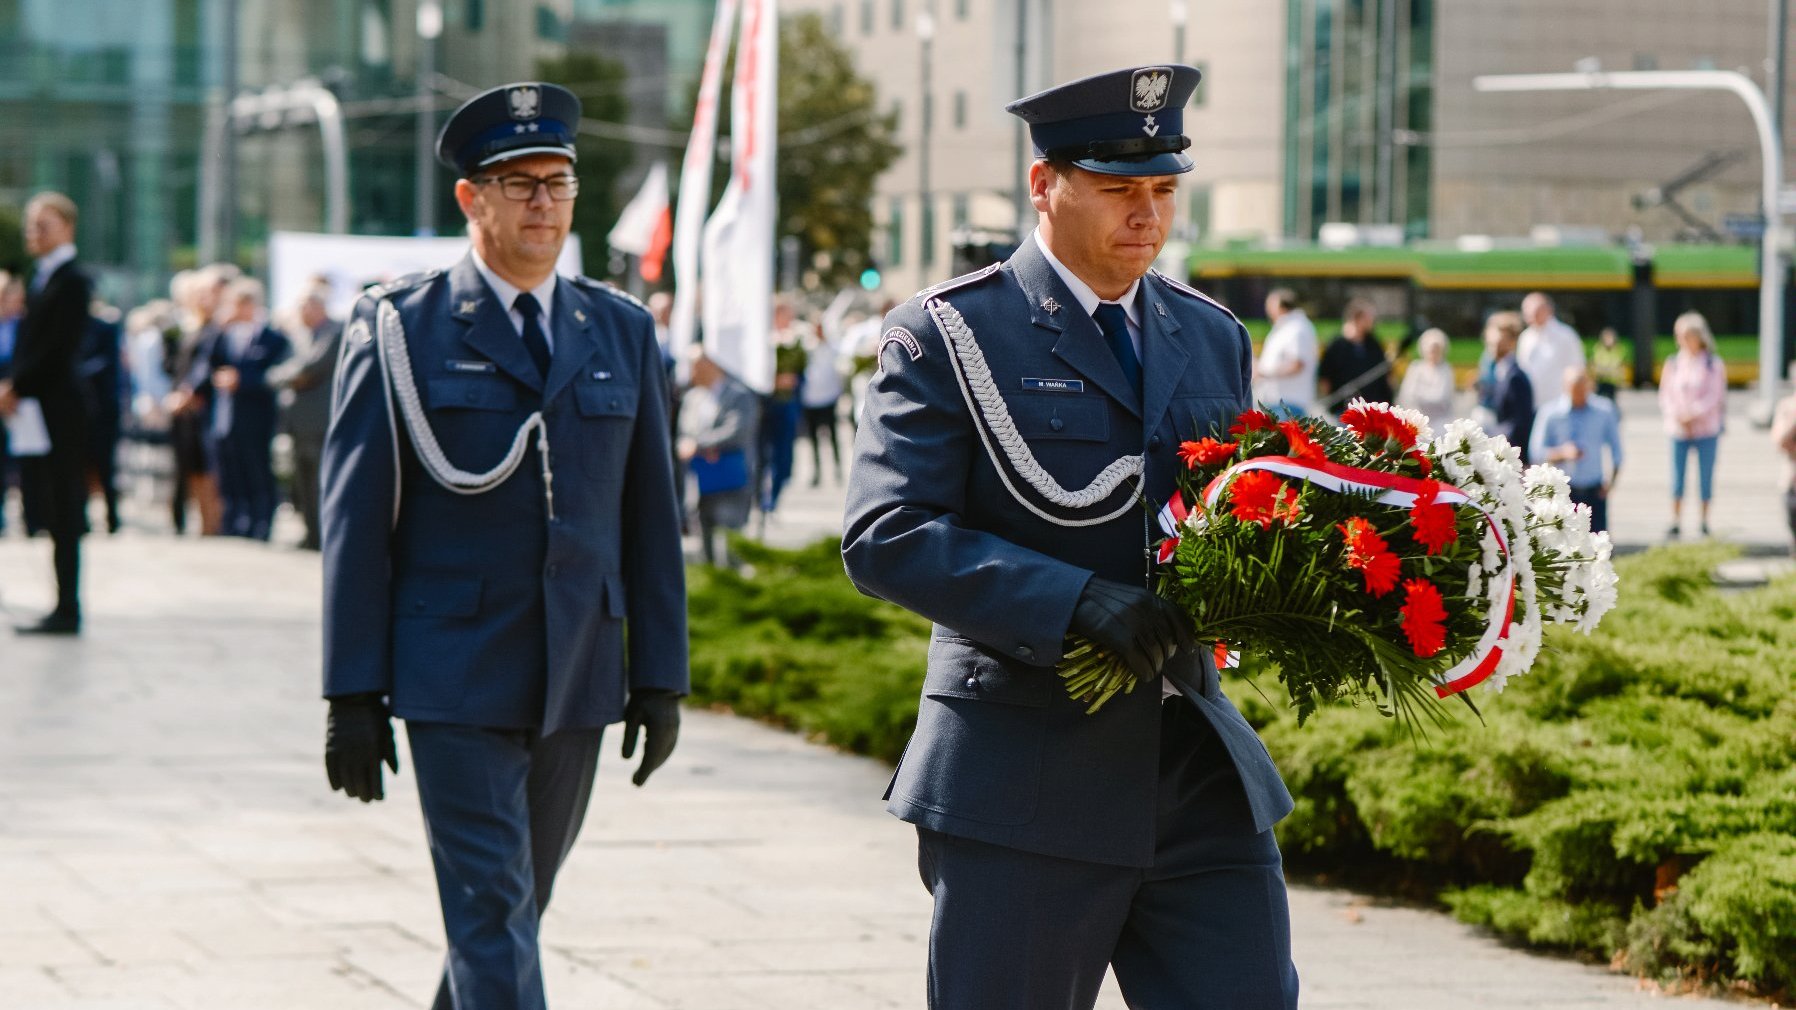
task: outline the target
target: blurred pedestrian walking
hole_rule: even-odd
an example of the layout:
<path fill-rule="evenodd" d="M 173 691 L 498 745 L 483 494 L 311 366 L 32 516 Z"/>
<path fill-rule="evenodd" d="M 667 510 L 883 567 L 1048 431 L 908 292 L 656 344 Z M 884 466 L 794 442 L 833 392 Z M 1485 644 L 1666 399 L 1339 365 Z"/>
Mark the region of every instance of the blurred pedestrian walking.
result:
<path fill-rule="evenodd" d="M 1608 530 L 1607 504 L 1624 459 L 1617 413 L 1611 400 L 1594 394 L 1592 377 L 1584 366 L 1570 366 L 1562 381 L 1563 394 L 1551 400 L 1537 415 L 1527 453 L 1529 462 L 1552 464 L 1568 475 L 1572 502 L 1590 506 L 1592 531 Z"/>
<path fill-rule="evenodd" d="M 186 531 L 188 505 L 191 500 L 199 514 L 201 535 L 216 536 L 223 530 L 223 508 L 208 452 L 202 411 L 205 405 L 188 383 L 201 347 L 209 345 L 217 330 L 215 316 L 224 287 L 241 275 L 234 265 L 219 263 L 195 271 L 178 274 L 171 283 L 171 294 L 182 314 L 182 333 L 167 362 L 174 390 L 168 403 L 171 414 L 170 443 L 174 466 L 174 486 L 171 502 L 172 523 L 177 536 Z"/>
<path fill-rule="evenodd" d="M 222 533 L 268 541 L 279 497 L 272 462 L 272 446 L 278 418 L 276 391 L 269 381 L 269 371 L 291 357 L 293 347 L 287 337 L 268 325 L 262 283 L 251 278 L 239 278 L 226 288 L 220 303 L 219 328 L 199 350 L 187 383 L 205 403 L 204 413 L 207 442 L 224 509 Z"/>
<path fill-rule="evenodd" d="M 1530 378 L 1516 360 L 1516 346 L 1523 328 L 1518 313 L 1498 311 L 1487 320 L 1484 335 L 1486 351 L 1491 361 L 1490 371 L 1479 381 L 1480 423 L 1489 434 L 1503 436 L 1524 455 L 1530 444 L 1536 399 Z"/>
<path fill-rule="evenodd" d="M 1375 334 L 1377 312 L 1371 301 L 1355 297 L 1345 306 L 1341 333 L 1329 343 L 1320 360 L 1317 376 L 1317 392 L 1322 412 L 1337 414 L 1354 398 L 1363 398 L 1369 401 L 1389 403 L 1394 398 L 1388 376 L 1391 363 Z"/>
<path fill-rule="evenodd" d="M 1626 349 L 1621 346 L 1616 329 L 1605 326 L 1600 332 L 1596 346 L 1591 353 L 1591 373 L 1597 395 L 1607 398 L 1614 402 L 1618 391 L 1627 381 L 1627 360 Z"/>
<path fill-rule="evenodd" d="M 1454 370 L 1447 358 L 1449 340 L 1445 332 L 1438 328 L 1430 328 L 1419 337 L 1417 346 L 1420 357 L 1409 364 L 1397 394 L 1397 403 L 1428 415 L 1437 431 L 1459 415 L 1456 405 L 1457 382 Z"/>
<path fill-rule="evenodd" d="M 1299 306 L 1296 294 L 1289 288 L 1278 288 L 1269 293 L 1265 303 L 1266 314 L 1272 324 L 1254 366 L 1255 395 L 1258 402 L 1282 416 L 1295 417 L 1307 414 L 1315 409 L 1319 353 L 1318 338 L 1313 324 Z"/>
<path fill-rule="evenodd" d="M 1791 535 L 1792 553 L 1796 555 L 1796 364 L 1792 364 L 1788 374 L 1792 384 L 1792 392 L 1778 403 L 1775 409 L 1771 429 L 1771 441 L 1783 458 L 1781 483 L 1787 523 Z"/>
<path fill-rule="evenodd" d="M 741 532 L 747 525 L 753 506 L 750 474 L 758 423 L 760 397 L 701 354 L 692 361 L 692 382 L 683 402 L 677 453 L 695 479 L 701 547 L 706 564 L 718 565 L 720 552 L 716 544 L 718 531 L 726 532 L 721 554 L 723 564 L 734 569 L 738 562 L 729 549 L 727 531 Z"/>
<path fill-rule="evenodd" d="M 123 402 L 121 314 L 117 308 L 96 299 L 90 307 L 79 367 L 88 410 L 87 445 L 87 485 L 89 494 L 97 491 L 103 499 L 108 533 L 116 534 L 122 527 L 117 486 L 117 457 L 122 431 Z"/>
<path fill-rule="evenodd" d="M 18 332 L 26 301 L 24 281 L 4 271 L 0 271 L 0 382 L 4 382 L 9 378 L 17 343 Z M 5 532 L 8 489 L 17 485 L 14 463 L 9 448 L 9 436 L 5 426 L 0 424 L 0 534 Z"/>
<path fill-rule="evenodd" d="M 780 296 L 775 303 L 773 333 L 775 345 L 775 373 L 773 391 L 763 399 L 758 449 L 759 461 L 756 480 L 762 511 L 770 515 L 776 511 L 784 488 L 791 476 L 802 411 L 800 393 L 807 357 L 806 346 L 810 325 L 799 318 L 790 296 Z"/>
<path fill-rule="evenodd" d="M 820 328 L 810 328 L 804 336 L 806 357 L 800 391 L 805 435 L 811 446 L 814 465 L 811 486 L 820 487 L 824 471 L 821 443 L 824 435 L 828 437 L 835 484 L 840 485 L 844 479 L 838 429 L 840 402 L 845 390 L 838 348 Z"/>
<path fill-rule="evenodd" d="M 1715 465 L 1719 438 L 1725 427 L 1726 369 L 1715 351 L 1714 338 L 1705 317 L 1696 312 L 1686 312 L 1676 319 L 1673 332 L 1679 350 L 1664 363 L 1660 379 L 1659 401 L 1666 431 L 1671 440 L 1672 459 L 1671 522 L 1666 535 L 1673 540 L 1681 535 L 1681 516 L 1689 457 L 1693 452 L 1697 459 L 1702 536 L 1709 536 Z"/>
<path fill-rule="evenodd" d="M 1527 375 L 1537 401 L 1537 410 L 1561 388 L 1566 369 L 1586 364 L 1586 356 L 1580 337 L 1574 329 L 1556 317 L 1556 305 L 1546 293 L 1535 291 L 1524 297 L 1521 310 L 1522 316 L 1527 325 L 1519 337 L 1516 352 L 1517 363 Z"/>
<path fill-rule="evenodd" d="M 330 416 L 332 389 L 343 326 L 327 314 L 327 289 L 313 288 L 304 295 L 296 309 L 293 342 L 298 350 L 294 357 L 271 373 L 269 382 L 281 391 L 282 427 L 290 437 L 292 448 L 291 498 L 306 527 L 300 549 L 321 550 L 320 476 L 323 446 Z"/>
<path fill-rule="evenodd" d="M 0 382 L 0 417 L 37 414 L 48 437 L 48 452 L 25 460 L 24 467 L 44 493 L 58 589 L 55 609 L 38 623 L 18 628 L 19 633 L 69 635 L 80 633 L 81 613 L 79 598 L 80 540 L 85 531 L 87 409 L 79 372 L 79 360 L 88 325 L 92 283 L 77 261 L 75 238 L 78 210 L 73 201 L 61 193 L 45 192 L 33 197 L 25 207 L 25 238 L 27 250 L 37 260 L 17 338 L 10 378 Z"/>

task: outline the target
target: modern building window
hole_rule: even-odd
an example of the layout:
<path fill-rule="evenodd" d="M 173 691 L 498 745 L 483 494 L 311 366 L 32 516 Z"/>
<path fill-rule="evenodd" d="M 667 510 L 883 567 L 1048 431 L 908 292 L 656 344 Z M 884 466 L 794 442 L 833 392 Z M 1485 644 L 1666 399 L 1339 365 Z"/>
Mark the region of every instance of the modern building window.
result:
<path fill-rule="evenodd" d="M 970 11 L 970 0 L 955 0 L 955 13 L 956 19 L 964 21 L 969 17 Z"/>
<path fill-rule="evenodd" d="M 1658 69 L 1658 60 L 1656 54 L 1636 52 L 1633 56 L 1632 63 L 1632 69 L 1636 71 L 1650 71 Z"/>
<path fill-rule="evenodd" d="M 890 202 L 887 226 L 887 266 L 898 267 L 903 263 L 903 243 L 904 201 L 902 197 L 893 197 Z"/>
<path fill-rule="evenodd" d="M 957 129 L 964 129 L 966 125 L 967 101 L 967 94 L 963 91 L 955 91 L 953 98 L 953 126 Z"/>
<path fill-rule="evenodd" d="M 827 21 L 829 33 L 834 37 L 839 38 L 844 34 L 845 14 L 843 5 L 839 3 L 831 7 Z"/>
<path fill-rule="evenodd" d="M 558 14 L 547 5 L 540 4 L 535 8 L 536 36 L 544 41 L 561 42 L 566 40 L 565 28 Z"/>
<path fill-rule="evenodd" d="M 1206 106 L 1209 70 L 1207 62 L 1194 63 L 1195 68 L 1200 71 L 1200 79 L 1187 105 L 1194 108 L 1200 108 Z"/>
<path fill-rule="evenodd" d="M 1311 240 L 1326 221 L 1399 225 L 1412 237 L 1426 237 L 1430 228 L 1431 148 L 1405 140 L 1433 130 L 1433 0 L 1287 0 L 1284 217 L 1286 235 Z"/>
<path fill-rule="evenodd" d="M 860 31 L 864 36 L 873 34 L 876 17 L 875 10 L 875 0 L 861 0 L 860 15 Z"/>
<path fill-rule="evenodd" d="M 933 199 L 921 203 L 920 212 L 920 228 L 919 245 L 920 263 L 926 268 L 934 263 L 935 241 L 935 209 Z"/>
<path fill-rule="evenodd" d="M 956 230 L 965 229 L 970 224 L 970 203 L 968 195 L 964 193 L 955 193 L 952 198 L 952 227 Z"/>
<path fill-rule="evenodd" d="M 908 29 L 905 19 L 905 7 L 904 0 L 892 0 L 891 15 L 891 28 L 895 31 L 904 31 Z"/>
<path fill-rule="evenodd" d="M 485 19 L 485 0 L 467 0 L 464 15 L 464 27 L 469 32 L 478 32 L 483 28 Z"/>
<path fill-rule="evenodd" d="M 1700 56 L 1693 59 L 1691 63 L 1691 69 L 1702 71 L 1708 71 L 1717 69 L 1718 65 L 1716 58 L 1712 56 Z"/>

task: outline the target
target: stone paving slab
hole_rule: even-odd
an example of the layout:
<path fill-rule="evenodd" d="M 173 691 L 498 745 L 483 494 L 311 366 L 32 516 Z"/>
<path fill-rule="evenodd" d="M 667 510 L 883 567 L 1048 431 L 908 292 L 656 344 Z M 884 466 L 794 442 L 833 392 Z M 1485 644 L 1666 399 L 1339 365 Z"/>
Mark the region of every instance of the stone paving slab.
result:
<path fill-rule="evenodd" d="M 0 1007 L 28 1010 L 394 1010 L 426 1006 L 441 962 L 441 928 L 407 754 L 386 803 L 363 807 L 327 790 L 319 752 L 325 710 L 317 695 L 319 573 L 315 557 L 278 547 L 132 533 L 89 541 L 89 634 L 77 642 L 0 638 Z M 613 749 L 606 753 L 586 829 L 561 880 L 545 928 L 545 969 L 553 1005 L 584 1010 L 865 1010 L 922 1007 L 929 901 L 915 877 L 914 834 L 880 808 L 888 769 L 725 714 L 691 712 L 676 759 L 645 789 L 634 789 Z M 1622 976 L 1510 950 L 1434 912 L 1378 906 L 1346 892 L 1293 889 L 1295 948 L 1308 1008 L 1560 1010 L 1669 1005 Z M 0 606 L 24 616 L 49 602 L 48 544 L 0 538 Z M 1683 1000 L 1669 1006 L 1721 1007 L 1716 1001 Z M 1112 986 L 1100 1006 L 1123 1007 Z"/>

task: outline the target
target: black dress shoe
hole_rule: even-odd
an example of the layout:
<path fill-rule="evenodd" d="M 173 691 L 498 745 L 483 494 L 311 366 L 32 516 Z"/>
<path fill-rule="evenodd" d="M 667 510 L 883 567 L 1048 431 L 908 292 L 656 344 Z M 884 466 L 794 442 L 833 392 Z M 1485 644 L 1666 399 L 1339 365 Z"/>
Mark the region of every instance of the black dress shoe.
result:
<path fill-rule="evenodd" d="M 18 635 L 58 635 L 71 636 L 80 634 L 81 622 L 79 617 L 53 613 L 35 624 L 16 626 L 14 630 Z"/>

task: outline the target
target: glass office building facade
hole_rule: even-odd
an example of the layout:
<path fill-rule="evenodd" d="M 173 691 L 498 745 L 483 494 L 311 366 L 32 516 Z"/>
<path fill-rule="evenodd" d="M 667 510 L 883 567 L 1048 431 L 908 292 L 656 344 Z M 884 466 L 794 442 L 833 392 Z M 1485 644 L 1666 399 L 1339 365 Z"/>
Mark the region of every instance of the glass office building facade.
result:
<path fill-rule="evenodd" d="M 1432 160 L 1426 141 L 1433 117 L 1435 0 L 1287 0 L 1284 204 L 1284 231 L 1287 236 L 1313 239 L 1324 222 L 1401 226 L 1409 238 L 1428 235 Z"/>

